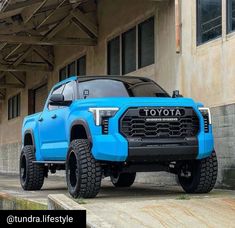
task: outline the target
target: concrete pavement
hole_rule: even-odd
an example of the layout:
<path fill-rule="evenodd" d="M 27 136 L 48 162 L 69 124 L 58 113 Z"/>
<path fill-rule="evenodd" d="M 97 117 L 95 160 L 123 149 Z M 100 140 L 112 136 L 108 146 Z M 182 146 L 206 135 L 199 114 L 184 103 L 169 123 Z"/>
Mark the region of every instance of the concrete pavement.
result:
<path fill-rule="evenodd" d="M 21 188 L 20 184 L 19 177 L 15 175 L 6 175 L 0 174 L 0 192 L 12 194 L 15 196 L 21 197 L 27 199 L 28 199 L 41 203 L 47 204 L 47 195 L 56 193 L 54 194 L 60 193 L 62 194 L 67 193 L 67 189 L 65 179 L 64 177 L 52 176 L 45 180 L 43 187 L 41 191 L 25 191 Z"/>
<path fill-rule="evenodd" d="M 235 191 L 223 190 L 216 189 L 209 194 L 197 195 L 186 195 L 180 187 L 173 186 L 171 187 L 164 187 L 152 184 L 145 184 L 135 183 L 132 188 L 122 189 L 115 188 L 107 181 L 103 181 L 102 188 L 100 194 L 94 199 L 81 199 L 75 200 L 84 207 L 106 221 L 114 227 L 235 227 Z M 56 194 L 60 193 L 68 195 L 65 181 L 63 177 L 50 177 L 46 180 L 42 190 L 40 191 L 25 192 L 20 188 L 17 176 L 10 176 L 0 175 L 0 192 L 4 192 L 16 195 L 25 198 L 46 204 L 48 194 Z"/>

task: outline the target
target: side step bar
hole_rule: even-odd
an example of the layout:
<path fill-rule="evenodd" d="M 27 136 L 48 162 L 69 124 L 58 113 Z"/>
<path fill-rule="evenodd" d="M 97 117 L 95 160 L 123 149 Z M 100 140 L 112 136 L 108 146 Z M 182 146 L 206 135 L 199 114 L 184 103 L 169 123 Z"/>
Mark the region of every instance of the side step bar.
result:
<path fill-rule="evenodd" d="M 33 161 L 33 163 L 40 164 L 58 164 L 65 165 L 66 161 Z"/>

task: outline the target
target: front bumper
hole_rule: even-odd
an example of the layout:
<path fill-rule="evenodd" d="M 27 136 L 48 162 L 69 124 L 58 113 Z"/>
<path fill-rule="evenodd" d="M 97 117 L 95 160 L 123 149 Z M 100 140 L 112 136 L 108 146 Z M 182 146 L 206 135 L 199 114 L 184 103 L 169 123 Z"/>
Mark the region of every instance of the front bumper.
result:
<path fill-rule="evenodd" d="M 164 141 L 158 139 L 154 139 L 142 141 L 134 140 L 129 140 L 129 141 L 120 134 L 106 135 L 97 135 L 93 136 L 92 151 L 94 158 L 98 160 L 106 161 L 119 162 L 123 162 L 132 160 L 141 161 L 174 161 L 179 160 L 198 159 L 202 159 L 210 156 L 214 148 L 213 136 L 212 133 L 207 133 L 201 132 L 197 137 L 187 138 L 183 140 L 175 139 L 168 139 Z M 212 132 L 212 129 L 209 130 Z"/>
<path fill-rule="evenodd" d="M 128 161 L 137 162 L 153 162 L 166 161 L 189 160 L 196 159 L 198 155 L 198 141 L 196 137 L 180 139 L 162 139 L 158 140 L 154 139 L 150 139 L 138 141 L 131 139 L 129 141 L 128 157 Z"/>

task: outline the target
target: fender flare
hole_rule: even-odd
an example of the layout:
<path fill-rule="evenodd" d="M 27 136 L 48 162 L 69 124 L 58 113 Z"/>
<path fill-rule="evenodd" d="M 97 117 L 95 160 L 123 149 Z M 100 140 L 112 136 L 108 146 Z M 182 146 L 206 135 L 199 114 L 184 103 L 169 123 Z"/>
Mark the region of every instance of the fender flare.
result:
<path fill-rule="evenodd" d="M 74 126 L 79 125 L 84 127 L 86 134 L 88 138 L 90 144 L 92 145 L 92 138 L 90 130 L 88 123 L 84 120 L 77 120 L 73 121 L 70 127 L 69 137 L 69 141 L 71 137 L 71 131 Z"/>
<path fill-rule="evenodd" d="M 27 129 L 24 133 L 23 144 L 25 147 L 25 138 L 26 134 L 30 134 L 32 139 L 33 146 L 35 149 L 35 140 L 34 136 L 33 131 L 32 129 Z"/>

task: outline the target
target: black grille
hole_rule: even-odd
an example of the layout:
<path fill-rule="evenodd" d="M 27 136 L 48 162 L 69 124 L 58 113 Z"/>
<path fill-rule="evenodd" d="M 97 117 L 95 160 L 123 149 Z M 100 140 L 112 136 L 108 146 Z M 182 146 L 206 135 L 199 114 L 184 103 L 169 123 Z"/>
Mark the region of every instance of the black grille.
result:
<path fill-rule="evenodd" d="M 145 108 L 129 108 L 125 113 L 120 120 L 120 131 L 125 137 L 130 138 L 134 137 L 143 138 L 153 138 L 151 137 L 158 138 L 178 138 L 193 137 L 197 135 L 199 131 L 199 120 L 196 114 L 192 108 L 180 108 L 181 113 L 183 113 L 182 116 L 174 116 L 175 112 L 172 111 L 173 115 L 169 117 L 170 116 L 166 116 L 158 115 L 157 117 L 149 116 L 142 116 L 140 111 Z M 156 107 L 152 108 L 156 110 Z"/>

